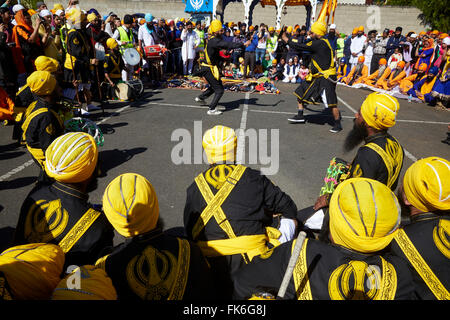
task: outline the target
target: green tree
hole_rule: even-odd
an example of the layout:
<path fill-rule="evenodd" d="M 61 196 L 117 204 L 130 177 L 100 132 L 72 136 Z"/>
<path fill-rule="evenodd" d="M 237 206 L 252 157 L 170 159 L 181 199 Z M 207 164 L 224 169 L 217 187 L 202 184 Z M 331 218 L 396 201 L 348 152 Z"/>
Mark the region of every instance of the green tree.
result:
<path fill-rule="evenodd" d="M 422 21 L 422 25 L 445 32 L 450 31 L 450 7 L 448 1 L 438 0 L 389 0 L 384 4 L 388 5 L 411 6 L 416 7 L 423 12 L 417 17 Z"/>

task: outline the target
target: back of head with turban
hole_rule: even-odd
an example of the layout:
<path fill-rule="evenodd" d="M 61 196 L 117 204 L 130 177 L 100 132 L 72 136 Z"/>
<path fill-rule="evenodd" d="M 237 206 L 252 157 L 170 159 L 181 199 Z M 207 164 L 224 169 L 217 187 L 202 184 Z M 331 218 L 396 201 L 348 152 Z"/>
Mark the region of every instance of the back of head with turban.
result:
<path fill-rule="evenodd" d="M 321 21 L 316 21 L 311 27 L 311 32 L 312 32 L 320 36 L 322 36 L 326 34 L 327 28 L 325 23 Z"/>
<path fill-rule="evenodd" d="M 408 202 L 418 209 L 424 212 L 442 211 L 446 211 L 450 210 L 450 162 L 442 158 L 436 157 L 429 157 L 417 161 L 406 170 L 403 182 L 403 188 Z"/>
<path fill-rule="evenodd" d="M 87 265 L 77 268 L 61 280 L 55 289 L 52 296 L 52 300 L 117 300 L 117 294 L 112 282 L 104 270 L 91 265 Z M 74 277 L 79 277 L 79 288 L 69 288 L 69 285 Z"/>
<path fill-rule="evenodd" d="M 400 105 L 397 99 L 389 94 L 375 92 L 368 95 L 361 107 L 360 112 L 365 122 L 371 127 L 378 130 L 385 130 L 395 125 L 396 121 L 396 117 L 399 111 Z"/>
<path fill-rule="evenodd" d="M 29 88 L 30 86 L 31 91 L 37 95 L 42 96 L 50 95 L 54 90 L 57 83 L 56 79 L 52 76 L 50 72 L 46 71 L 34 71 L 27 79 L 27 84 Z"/>
<path fill-rule="evenodd" d="M 58 181 L 65 183 L 78 183 L 88 180 L 92 175 L 97 165 L 98 157 L 98 151 L 97 146 L 92 136 L 86 133 L 80 132 L 69 132 L 55 139 L 46 150 L 45 155 L 44 168 L 48 176 Z"/>
<path fill-rule="evenodd" d="M 108 38 L 108 40 L 106 42 L 107 47 L 112 50 L 113 49 L 117 47 L 118 47 L 118 42 L 113 38 Z"/>
<path fill-rule="evenodd" d="M 125 237 L 131 237 L 151 231 L 156 227 L 159 216 L 159 209 L 158 200 L 154 189 L 151 183 L 144 177 L 138 174 L 130 173 L 126 173 L 115 178 L 107 187 L 103 196 L 103 210 L 107 218 L 119 234 Z"/>
<path fill-rule="evenodd" d="M 351 178 L 343 182 L 337 187 L 330 200 L 330 231 L 333 242 L 337 244 L 359 252 L 368 253 L 380 251 L 386 247 L 392 240 L 400 224 L 401 218 L 400 206 L 394 193 L 385 185 L 375 180 L 364 178 Z"/>
<path fill-rule="evenodd" d="M 230 128 L 220 125 L 218 125 L 206 131 L 204 135 L 202 144 L 208 159 L 208 162 L 212 164 L 217 163 L 223 163 L 227 162 L 232 163 L 235 161 L 237 141 L 237 138 L 234 130 Z"/>
<path fill-rule="evenodd" d="M 39 71 L 47 71 L 51 73 L 53 73 L 57 71 L 59 67 L 59 63 L 57 60 L 50 57 L 44 56 L 39 56 L 35 61 L 36 70 Z"/>
<path fill-rule="evenodd" d="M 153 18 L 154 18 L 152 14 L 151 13 L 147 13 L 144 18 L 146 22 L 152 22 Z"/>
<path fill-rule="evenodd" d="M 62 273 L 65 259 L 64 253 L 60 247 L 54 244 L 34 243 L 9 248 L 0 254 L 0 272 L 4 274 L 10 289 L 13 299 L 22 300 L 46 300 L 50 298 L 54 289 L 60 281 L 60 274 Z"/>

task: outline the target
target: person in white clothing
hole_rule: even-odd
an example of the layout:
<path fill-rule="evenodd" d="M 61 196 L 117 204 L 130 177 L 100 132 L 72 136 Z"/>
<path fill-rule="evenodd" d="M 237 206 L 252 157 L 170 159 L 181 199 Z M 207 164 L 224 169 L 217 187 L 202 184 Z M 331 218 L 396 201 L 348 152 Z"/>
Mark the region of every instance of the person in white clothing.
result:
<path fill-rule="evenodd" d="M 288 64 L 285 65 L 284 70 L 284 74 L 283 72 L 284 77 L 282 81 L 286 83 L 296 83 L 297 80 L 298 68 L 294 65 L 292 57 L 290 60 L 289 58 Z"/>
<path fill-rule="evenodd" d="M 188 74 L 192 74 L 193 63 L 196 56 L 196 48 L 200 43 L 200 39 L 197 34 L 197 33 L 193 31 L 193 25 L 191 21 L 188 21 L 183 31 L 182 32 L 180 37 L 183 42 L 182 49 L 183 71 L 184 75 Z"/>
<path fill-rule="evenodd" d="M 364 55 L 365 57 L 364 64 L 368 67 L 369 71 L 369 75 L 374 71 L 372 70 L 371 69 L 371 63 L 373 54 L 373 50 L 375 46 L 375 44 L 377 32 L 376 30 L 373 30 L 368 33 L 368 37 L 364 45 Z"/>
<path fill-rule="evenodd" d="M 351 44 L 350 47 L 351 54 L 349 63 L 354 67 L 358 62 L 358 57 L 363 54 L 364 44 L 365 43 L 367 38 L 364 35 L 364 26 L 359 26 L 357 36 L 351 40 Z"/>

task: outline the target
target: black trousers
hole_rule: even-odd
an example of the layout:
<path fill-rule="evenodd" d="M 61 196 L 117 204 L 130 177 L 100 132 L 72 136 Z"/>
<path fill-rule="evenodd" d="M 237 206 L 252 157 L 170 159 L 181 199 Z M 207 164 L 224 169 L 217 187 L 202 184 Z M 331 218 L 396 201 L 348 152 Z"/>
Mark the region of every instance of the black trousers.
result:
<path fill-rule="evenodd" d="M 250 66 L 250 75 L 253 76 L 253 72 L 255 67 L 256 57 L 256 56 L 255 52 L 245 52 L 244 59 L 244 78 L 247 78 L 247 68 L 249 64 Z"/>
<path fill-rule="evenodd" d="M 209 85 L 208 89 L 202 92 L 202 94 L 198 97 L 201 99 L 205 99 L 212 95 L 214 92 L 214 96 L 209 106 L 209 110 L 214 110 L 216 108 L 219 101 L 223 95 L 224 93 L 224 88 L 221 80 L 219 79 L 220 80 L 215 79 L 209 67 L 202 67 L 200 71 L 197 74 L 204 77 L 207 81 Z"/>

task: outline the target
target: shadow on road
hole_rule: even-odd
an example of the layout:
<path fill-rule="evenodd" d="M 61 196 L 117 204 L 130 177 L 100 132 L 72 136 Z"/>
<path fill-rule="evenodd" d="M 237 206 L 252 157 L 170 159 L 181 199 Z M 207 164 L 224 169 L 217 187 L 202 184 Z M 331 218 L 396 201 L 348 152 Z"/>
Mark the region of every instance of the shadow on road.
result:
<path fill-rule="evenodd" d="M 18 178 L 11 181 L 0 181 L 0 190 L 4 190 L 17 189 L 27 186 L 37 181 L 37 177 L 20 177 L 22 178 Z"/>
<path fill-rule="evenodd" d="M 117 122 L 119 123 L 110 124 L 104 123 L 99 125 L 99 127 L 101 131 L 105 136 L 107 134 L 111 134 L 115 133 L 115 128 L 123 127 L 128 125 L 128 122 Z"/>
<path fill-rule="evenodd" d="M 117 150 L 119 149 L 100 151 L 99 154 L 99 161 L 101 172 L 101 177 L 106 176 L 108 171 L 128 161 L 138 154 L 145 152 L 148 149 L 144 147 L 140 147 L 138 148 L 129 149 L 121 150 Z"/>
<path fill-rule="evenodd" d="M 16 158 L 21 156 L 25 154 L 27 152 L 23 151 L 15 151 L 17 152 L 12 152 L 0 153 L 0 161 L 2 160 L 6 160 Z"/>
<path fill-rule="evenodd" d="M 12 245 L 15 229 L 16 228 L 10 227 L 2 227 L 4 228 L 0 228 L 0 252 L 2 252 L 7 249 L 11 247 Z"/>

